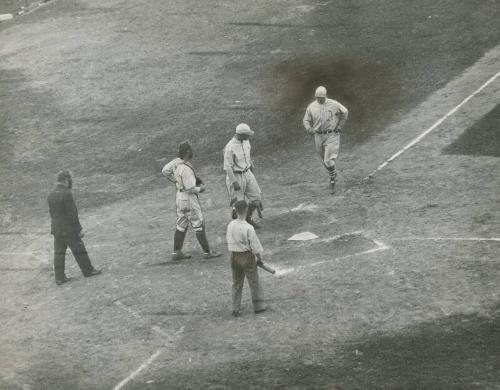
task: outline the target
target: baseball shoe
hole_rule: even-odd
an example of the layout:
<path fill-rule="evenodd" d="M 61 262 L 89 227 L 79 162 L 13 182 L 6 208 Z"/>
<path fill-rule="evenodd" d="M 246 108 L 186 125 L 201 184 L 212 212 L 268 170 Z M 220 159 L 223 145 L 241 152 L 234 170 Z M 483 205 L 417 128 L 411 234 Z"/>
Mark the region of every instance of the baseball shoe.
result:
<path fill-rule="evenodd" d="M 208 253 L 204 253 L 203 256 L 204 259 L 208 259 L 217 258 L 221 256 L 221 253 L 214 251 L 212 251 Z"/>
<path fill-rule="evenodd" d="M 334 179 L 330 179 L 330 182 L 329 182 L 331 194 L 335 194 L 335 185 L 336 183 Z"/>
<path fill-rule="evenodd" d="M 262 313 L 268 310 L 269 309 L 268 307 L 264 307 L 259 309 L 258 309 L 253 312 L 256 314 Z"/>
<path fill-rule="evenodd" d="M 242 314 L 238 311 L 233 311 L 232 314 L 233 317 L 240 317 L 241 315 Z"/>
<path fill-rule="evenodd" d="M 178 251 L 178 252 L 173 253 L 172 258 L 173 261 L 178 261 L 186 259 L 190 259 L 191 257 L 192 256 L 188 254 L 184 254 L 182 251 Z"/>
<path fill-rule="evenodd" d="M 90 277 L 94 276 L 99 275 L 102 273 L 102 270 L 92 269 L 91 272 L 83 276 L 86 277 Z"/>
<path fill-rule="evenodd" d="M 58 286 L 68 282 L 74 278 L 70 278 L 65 276 L 63 279 L 56 280 L 56 285 L 58 285 Z"/>

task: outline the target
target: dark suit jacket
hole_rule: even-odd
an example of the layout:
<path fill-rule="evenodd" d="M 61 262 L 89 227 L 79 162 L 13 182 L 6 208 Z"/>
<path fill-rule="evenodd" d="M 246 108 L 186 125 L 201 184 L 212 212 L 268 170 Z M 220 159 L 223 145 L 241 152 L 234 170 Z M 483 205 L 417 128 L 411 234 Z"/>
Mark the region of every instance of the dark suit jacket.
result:
<path fill-rule="evenodd" d="M 71 235 L 78 234 L 82 229 L 80 224 L 77 209 L 72 194 L 71 190 L 63 185 L 58 184 L 54 190 L 49 194 L 48 198 L 49 210 L 51 218 L 51 233 L 54 235 Z"/>

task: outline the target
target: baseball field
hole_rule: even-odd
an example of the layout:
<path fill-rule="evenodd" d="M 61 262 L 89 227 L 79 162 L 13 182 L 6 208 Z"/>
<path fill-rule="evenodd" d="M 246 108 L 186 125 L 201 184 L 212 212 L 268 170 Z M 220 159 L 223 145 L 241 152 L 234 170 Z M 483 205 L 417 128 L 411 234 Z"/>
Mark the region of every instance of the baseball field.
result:
<path fill-rule="evenodd" d="M 500 389 L 500 17 L 500 7 L 497 0 L 230 0 L 53 0 L 31 13 L 0 25 L 0 388 L 25 390 L 110 389 Z M 231 317 L 231 273 L 224 234 L 230 217 L 222 167 L 222 150 L 239 122 L 246 122 L 256 131 L 251 142 L 265 209 L 258 234 L 265 249 L 264 261 L 278 270 L 276 275 L 259 272 L 270 311 L 254 316 L 247 286 L 244 291 L 243 316 Z M 160 175 L 162 166 L 176 156 L 178 143 L 188 138 L 194 146 L 194 163 L 208 188 L 200 197 L 212 246 L 225 254 L 221 258 L 204 261 L 192 230 L 187 234 L 185 248 L 194 258 L 180 262 L 171 262 L 175 216 L 175 187 Z M 67 274 L 76 279 L 56 287 L 52 265 L 53 247 L 46 199 L 59 169 L 70 169 L 74 176 L 74 192 L 91 260 L 104 274 L 84 279 L 70 253 L 66 256 Z M 328 177 L 300 121 L 317 85 L 326 85 L 329 95 L 349 108 L 349 119 L 341 136 L 340 179 L 335 196 L 328 192 Z M 310 231 L 320 238 L 302 242 L 288 241 L 289 236 Z"/>

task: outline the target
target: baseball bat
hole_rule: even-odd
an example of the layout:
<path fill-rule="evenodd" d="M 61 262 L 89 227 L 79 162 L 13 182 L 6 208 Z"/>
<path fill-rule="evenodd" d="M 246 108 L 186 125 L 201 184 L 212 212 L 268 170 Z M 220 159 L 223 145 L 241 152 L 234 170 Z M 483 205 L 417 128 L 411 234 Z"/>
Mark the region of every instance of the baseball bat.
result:
<path fill-rule="evenodd" d="M 263 264 L 259 264 L 259 267 L 268 272 L 274 275 L 276 272 L 277 271 L 270 267 L 269 267 L 262 263 Z"/>

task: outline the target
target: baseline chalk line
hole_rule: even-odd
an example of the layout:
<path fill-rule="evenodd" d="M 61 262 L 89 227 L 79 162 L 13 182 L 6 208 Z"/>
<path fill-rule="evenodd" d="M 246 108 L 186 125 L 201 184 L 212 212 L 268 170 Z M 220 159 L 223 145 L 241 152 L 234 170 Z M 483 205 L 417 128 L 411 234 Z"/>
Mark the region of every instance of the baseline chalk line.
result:
<path fill-rule="evenodd" d="M 374 176 L 377 172 L 381 170 L 409 149 L 419 142 L 426 136 L 434 130 L 440 125 L 448 118 L 454 114 L 463 106 L 470 100 L 500 76 L 500 72 L 498 72 L 489 79 L 476 90 L 468 96 L 460 103 L 452 109 L 442 117 L 430 127 L 424 131 L 405 146 L 381 164 L 371 173 L 365 178 L 365 180 L 370 178 Z"/>
<path fill-rule="evenodd" d="M 137 369 L 133 371 L 124 379 L 113 388 L 113 390 L 120 390 L 136 377 L 144 370 L 150 366 L 162 353 L 166 351 L 167 344 L 174 342 L 176 338 L 180 336 L 184 331 L 185 327 L 181 326 L 172 336 L 158 326 L 154 325 L 150 327 L 152 331 L 165 338 L 164 344 L 165 346 L 159 349 L 137 368 Z M 117 300 L 113 303 L 130 314 L 135 318 L 139 319 L 142 321 L 146 320 L 140 314 L 119 300 Z"/>
<path fill-rule="evenodd" d="M 298 271 L 302 269 L 313 267 L 327 263 L 331 263 L 333 261 L 337 261 L 346 259 L 354 257 L 361 256 L 387 250 L 391 247 L 377 239 L 370 239 L 375 243 L 376 247 L 365 251 L 348 255 L 327 260 L 320 261 L 305 265 L 299 266 L 294 270 Z"/>
<path fill-rule="evenodd" d="M 488 242 L 500 242 L 500 238 L 494 237 L 405 237 L 401 238 L 396 238 L 392 241 L 414 241 L 412 240 L 419 241 L 465 241 Z"/>
<path fill-rule="evenodd" d="M 132 372 L 124 379 L 116 385 L 113 389 L 114 390 L 120 390 L 136 377 L 145 369 L 150 365 L 163 353 L 165 349 L 164 348 L 160 348 L 144 362 L 135 370 Z"/>

